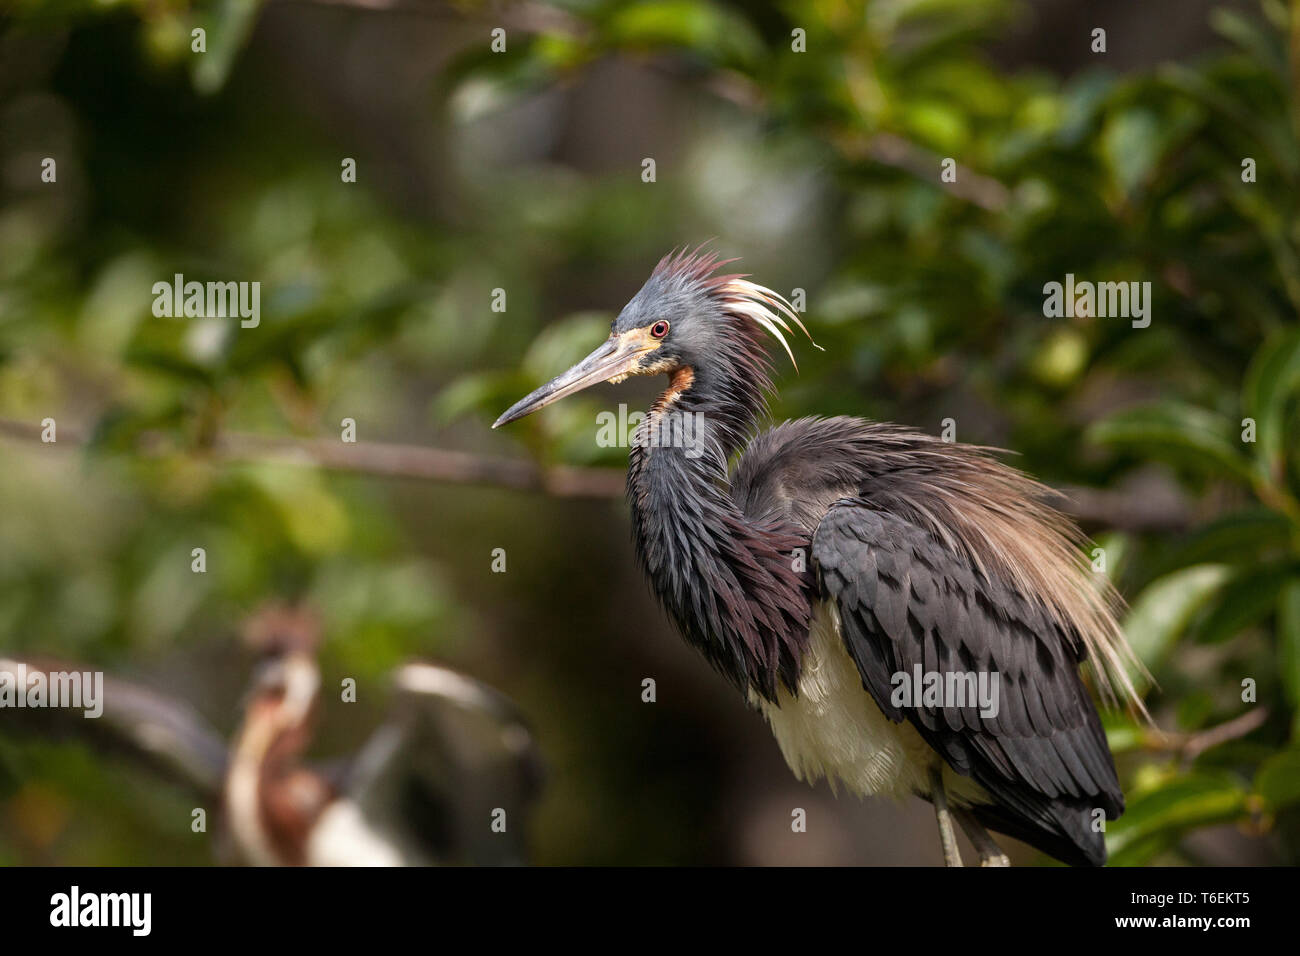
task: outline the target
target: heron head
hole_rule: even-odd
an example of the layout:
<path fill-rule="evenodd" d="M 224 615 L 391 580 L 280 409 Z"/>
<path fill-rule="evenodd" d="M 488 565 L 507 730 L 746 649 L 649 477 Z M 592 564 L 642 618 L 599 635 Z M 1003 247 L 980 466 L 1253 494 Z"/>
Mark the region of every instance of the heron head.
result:
<path fill-rule="evenodd" d="M 306 606 L 292 606 L 273 602 L 259 608 L 244 625 L 242 636 L 245 644 L 258 655 L 259 659 L 247 702 L 247 712 L 250 719 L 269 722 L 281 730 L 304 725 L 311 713 L 319 686 L 319 670 L 316 657 L 321 625 L 314 611 Z"/>
<path fill-rule="evenodd" d="M 772 334 L 794 359 L 783 333 L 791 331 L 787 318 L 807 332 L 785 298 L 736 274 L 718 275 L 716 270 L 734 260 L 719 261 L 713 254 L 684 252 L 662 258 L 647 281 L 613 321 L 609 337 L 582 361 L 517 402 L 494 423 L 495 428 L 523 417 L 566 396 L 602 382 L 619 383 L 632 376 L 666 374 L 671 377 L 685 369 L 693 370 L 735 360 L 735 338 L 761 328 Z"/>

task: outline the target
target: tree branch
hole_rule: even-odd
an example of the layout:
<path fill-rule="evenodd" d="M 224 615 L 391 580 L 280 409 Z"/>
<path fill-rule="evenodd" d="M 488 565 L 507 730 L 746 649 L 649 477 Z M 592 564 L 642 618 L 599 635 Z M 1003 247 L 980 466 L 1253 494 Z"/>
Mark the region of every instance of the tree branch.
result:
<path fill-rule="evenodd" d="M 1172 732 L 1154 731 L 1143 737 L 1142 748 L 1149 751 L 1170 753 L 1178 757 L 1184 766 L 1189 765 L 1203 753 L 1219 745 L 1245 736 L 1257 729 L 1265 723 L 1270 713 L 1266 707 L 1256 707 L 1226 722 L 1204 730 L 1193 732 Z"/>
<path fill-rule="evenodd" d="M 209 447 L 184 447 L 162 432 L 144 432 L 130 452 L 149 458 L 185 453 L 231 462 L 266 462 L 319 467 L 332 471 L 398 479 L 414 479 L 453 484 L 467 484 L 546 493 L 554 497 L 596 499 L 621 497 L 626 479 L 621 469 L 568 466 L 543 467 L 525 460 L 397 443 L 368 442 L 346 443 L 334 438 L 295 438 L 236 432 L 219 435 Z M 1080 488 L 1061 489 L 1064 510 L 1087 523 L 1117 530 L 1167 532 L 1185 527 L 1190 518 L 1183 502 L 1156 504 L 1145 485 L 1129 489 L 1111 490 Z M 0 418 L 0 437 L 39 443 L 42 429 L 38 424 Z M 89 444 L 87 434 L 73 425 L 58 424 L 58 446 Z"/>
<path fill-rule="evenodd" d="M 1174 532 L 1185 530 L 1192 522 L 1191 508 L 1178 488 L 1169 483 L 1152 480 L 1144 480 L 1113 489 L 1067 486 L 1057 489 L 1064 498 L 1061 508 L 1085 526 L 1127 531 Z"/>
<path fill-rule="evenodd" d="M 345 443 L 335 439 L 299 439 L 230 432 L 217 438 L 211 448 L 193 449 L 192 453 L 230 462 L 268 462 L 322 467 L 328 470 L 390 478 L 407 478 L 457 484 L 471 484 L 541 492 L 557 497 L 588 498 L 614 498 L 623 494 L 624 476 L 618 469 L 559 466 L 544 468 L 527 461 L 411 445 L 374 442 Z M 133 451 L 148 458 L 187 452 L 161 433 L 143 433 Z M 23 441 L 40 442 L 41 426 L 0 418 L 0 435 Z M 85 432 L 60 423 L 56 446 L 88 444 Z"/>
<path fill-rule="evenodd" d="M 955 168 L 955 182 L 939 183 L 941 157 L 895 134 L 880 132 L 863 139 L 840 137 L 839 144 L 842 152 L 854 159 L 866 159 L 907 172 L 918 179 L 932 184 L 987 211 L 1000 213 L 1010 202 L 1010 190 L 999 181 L 960 165 Z"/>

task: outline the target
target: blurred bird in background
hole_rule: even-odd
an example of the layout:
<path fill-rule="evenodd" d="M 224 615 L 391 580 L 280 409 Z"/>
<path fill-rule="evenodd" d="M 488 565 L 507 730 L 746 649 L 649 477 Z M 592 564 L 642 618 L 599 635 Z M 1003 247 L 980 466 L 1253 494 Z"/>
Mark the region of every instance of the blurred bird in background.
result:
<path fill-rule="evenodd" d="M 353 756 L 316 765 L 301 759 L 312 741 L 320 702 L 319 623 L 309 610 L 272 604 L 257 612 L 246 625 L 244 639 L 260 658 L 240 725 L 230 745 L 186 702 L 132 682 L 105 676 L 102 717 L 90 721 L 67 709 L 14 711 L 22 720 L 5 725 L 41 737 L 82 739 L 126 756 L 194 791 L 207 805 L 223 807 L 225 855 L 253 865 L 367 865 L 512 864 L 525 862 L 526 818 L 541 789 L 542 764 L 529 729 L 511 702 L 490 687 L 435 664 L 411 662 L 393 672 L 388 715 Z M 0 659 L 0 670 L 53 673 L 87 669 L 64 661 Z M 493 812 L 505 811 L 508 826 L 493 830 Z"/>
<path fill-rule="evenodd" d="M 669 381 L 632 440 L 627 484 L 636 550 L 653 589 L 685 637 L 765 715 L 793 772 L 809 782 L 824 777 L 861 795 L 920 796 L 935 806 L 945 863 L 961 866 L 952 820 L 957 818 L 986 866 L 1008 863 L 985 827 L 1016 837 L 1069 864 L 1105 863 L 1104 822 L 1119 817 L 1125 804 L 1104 732 L 1078 669 L 1088 660 L 1102 695 L 1142 710 L 1127 671 L 1138 666 L 1111 611 L 1117 599 L 1082 559 L 1078 529 L 1046 503 L 1048 489 L 992 458 L 987 449 L 952 443 L 893 425 L 842 417 L 792 421 L 755 435 L 773 387 L 764 334 L 771 334 L 794 360 L 783 333 L 803 324 L 785 298 L 739 274 L 722 274 L 713 254 L 684 251 L 666 256 L 614 321 L 609 338 L 580 363 L 520 400 L 496 421 L 497 428 L 594 384 L 662 373 Z M 913 675 L 997 676 L 997 706 L 983 709 L 974 698 L 900 699 L 898 688 Z"/>

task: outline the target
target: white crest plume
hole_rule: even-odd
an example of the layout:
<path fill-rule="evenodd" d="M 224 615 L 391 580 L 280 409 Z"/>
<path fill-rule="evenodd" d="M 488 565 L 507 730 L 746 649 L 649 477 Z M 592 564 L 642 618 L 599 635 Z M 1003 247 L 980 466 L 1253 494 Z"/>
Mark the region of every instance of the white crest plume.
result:
<path fill-rule="evenodd" d="M 824 351 L 813 339 L 791 304 L 779 293 L 739 276 L 730 278 L 720 289 L 724 296 L 724 303 L 728 309 L 753 320 L 773 336 L 785 350 L 796 370 L 798 366 L 791 348 L 783 332 L 792 334 L 791 321 L 804 333 L 814 347 Z"/>

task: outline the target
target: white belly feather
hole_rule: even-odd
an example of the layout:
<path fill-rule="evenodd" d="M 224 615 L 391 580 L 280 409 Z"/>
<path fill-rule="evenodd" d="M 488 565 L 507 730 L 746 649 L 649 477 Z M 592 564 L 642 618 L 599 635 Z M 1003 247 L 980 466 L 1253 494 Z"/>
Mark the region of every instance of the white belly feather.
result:
<path fill-rule="evenodd" d="M 767 718 L 786 761 L 797 777 L 810 783 L 825 777 L 835 792 L 840 782 L 856 795 L 885 795 L 897 799 L 930 792 L 929 767 L 943 762 L 907 721 L 896 724 L 885 717 L 868 693 L 840 635 L 838 611 L 832 606 L 818 601 L 798 684 L 798 697 L 779 689 L 777 707 L 751 692 L 750 700 Z M 951 798 L 960 803 L 989 801 L 977 784 L 944 766 L 944 782 Z"/>

